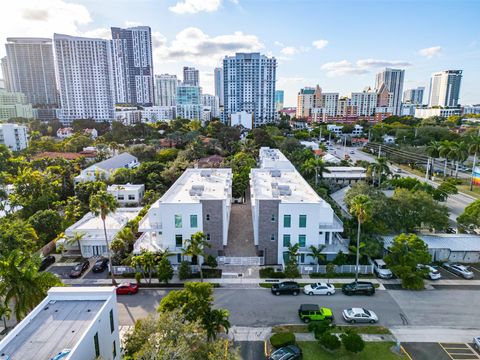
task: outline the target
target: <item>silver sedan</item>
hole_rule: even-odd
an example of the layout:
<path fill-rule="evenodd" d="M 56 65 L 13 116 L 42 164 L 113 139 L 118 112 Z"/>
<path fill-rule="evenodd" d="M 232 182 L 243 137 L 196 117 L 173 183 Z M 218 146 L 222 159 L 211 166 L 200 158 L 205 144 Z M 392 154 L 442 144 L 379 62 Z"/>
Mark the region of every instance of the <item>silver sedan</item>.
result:
<path fill-rule="evenodd" d="M 352 323 L 356 323 L 365 322 L 372 323 L 378 322 L 378 318 L 377 316 L 373 311 L 362 308 L 348 308 L 350 309 L 345 309 L 342 313 L 343 316 L 346 321 Z"/>

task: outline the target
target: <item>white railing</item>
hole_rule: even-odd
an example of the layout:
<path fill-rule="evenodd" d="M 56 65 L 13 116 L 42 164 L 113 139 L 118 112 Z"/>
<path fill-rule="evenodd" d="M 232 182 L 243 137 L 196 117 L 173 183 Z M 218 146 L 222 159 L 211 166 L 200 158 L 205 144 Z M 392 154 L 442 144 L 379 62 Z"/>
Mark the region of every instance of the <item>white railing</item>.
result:
<path fill-rule="evenodd" d="M 326 265 L 299 265 L 299 270 L 302 275 L 305 274 L 318 273 L 327 274 Z M 334 270 L 335 273 L 356 273 L 356 265 L 335 265 Z M 359 265 L 359 274 L 373 274 L 373 265 Z"/>
<path fill-rule="evenodd" d="M 218 264 L 223 265 L 238 265 L 255 266 L 259 266 L 264 264 L 264 258 L 262 257 L 227 257 L 221 256 L 223 257 L 217 257 L 217 260 Z"/>

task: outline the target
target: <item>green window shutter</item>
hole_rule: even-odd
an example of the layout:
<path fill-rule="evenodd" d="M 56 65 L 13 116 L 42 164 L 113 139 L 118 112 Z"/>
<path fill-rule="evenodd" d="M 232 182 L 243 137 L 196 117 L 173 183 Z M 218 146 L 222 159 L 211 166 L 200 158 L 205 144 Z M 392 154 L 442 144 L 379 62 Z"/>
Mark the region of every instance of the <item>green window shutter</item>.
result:
<path fill-rule="evenodd" d="M 182 228 L 182 215 L 175 215 L 175 228 Z"/>
<path fill-rule="evenodd" d="M 291 226 L 291 215 L 284 215 L 284 228 L 290 228 Z"/>
<path fill-rule="evenodd" d="M 198 226 L 197 215 L 190 215 L 190 227 L 193 228 L 197 228 Z"/>

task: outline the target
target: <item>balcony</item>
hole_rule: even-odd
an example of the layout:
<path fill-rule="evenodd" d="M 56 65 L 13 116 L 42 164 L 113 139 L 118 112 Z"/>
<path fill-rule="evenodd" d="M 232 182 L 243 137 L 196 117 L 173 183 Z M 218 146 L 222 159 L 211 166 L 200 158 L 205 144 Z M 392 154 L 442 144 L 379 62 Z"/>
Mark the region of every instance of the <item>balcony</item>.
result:
<path fill-rule="evenodd" d="M 161 231 L 162 229 L 162 223 L 160 222 L 152 222 L 148 214 L 148 212 L 139 223 L 138 230 L 140 232 L 157 231 Z"/>
<path fill-rule="evenodd" d="M 334 213 L 333 216 L 333 222 L 329 223 L 320 223 L 319 225 L 319 229 L 325 231 L 339 232 L 343 232 L 343 223 L 341 219 Z"/>
<path fill-rule="evenodd" d="M 140 236 L 134 244 L 133 250 L 133 254 L 137 255 L 141 253 L 142 250 L 145 250 L 153 252 L 161 252 L 166 250 L 162 243 L 162 236 L 154 232 L 146 232 Z"/>

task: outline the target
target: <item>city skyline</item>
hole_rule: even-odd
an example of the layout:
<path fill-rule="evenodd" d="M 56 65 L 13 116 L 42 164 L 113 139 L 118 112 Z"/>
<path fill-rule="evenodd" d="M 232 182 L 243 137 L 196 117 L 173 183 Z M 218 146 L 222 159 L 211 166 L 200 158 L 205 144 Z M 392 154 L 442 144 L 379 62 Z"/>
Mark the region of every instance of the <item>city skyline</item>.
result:
<path fill-rule="evenodd" d="M 75 1 L 51 0 L 38 4 L 29 0 L 23 0 L 5 6 L 0 27 L 3 38 L 37 36 L 53 38 L 53 32 L 79 36 L 111 38 L 110 27 L 150 26 L 152 30 L 153 56 L 155 74 L 175 74 L 181 79 L 184 65 L 198 68 L 204 93 L 214 94 L 214 68 L 220 65 L 224 56 L 240 52 L 260 52 L 268 56 L 275 56 L 278 61 L 277 89 L 285 90 L 285 106 L 296 106 L 296 93 L 302 87 L 320 85 L 325 91 L 346 94 L 359 91 L 366 86 L 374 86 L 375 74 L 385 67 L 405 69 L 405 89 L 421 86 L 428 88 L 431 75 L 442 70 L 460 69 L 464 71 L 460 103 L 471 104 L 480 102 L 475 86 L 480 79 L 479 65 L 480 47 L 475 36 L 474 18 L 480 5 L 469 1 L 462 1 L 466 6 L 458 6 L 458 2 L 446 1 L 434 7 L 432 1 L 415 2 L 411 1 L 367 1 L 360 4 L 350 1 L 309 3 L 309 12 L 303 11 L 305 1 L 296 2 L 294 7 L 289 1 L 267 2 L 220 0 L 211 1 L 175 0 L 158 3 L 146 0 L 133 12 L 127 2 L 115 2 L 117 11 L 111 12 L 112 1 L 95 2 L 88 0 Z M 448 21 L 454 4 L 456 16 L 462 17 L 465 26 L 457 27 L 454 22 Z M 378 16 L 396 6 L 400 14 L 393 17 Z M 400 15 L 409 13 L 408 26 L 390 26 L 392 21 L 407 25 Z M 303 18 L 302 23 L 285 30 L 285 25 L 299 18 Z M 312 21 L 322 25 L 315 31 L 307 32 Z M 365 36 L 373 26 L 378 29 L 377 37 Z M 334 26 L 339 23 L 336 14 L 342 14 L 342 27 Z M 244 23 L 232 20 L 243 17 L 252 20 Z M 0 58 L 6 54 L 4 48 L 0 47 Z M 23 20 L 14 22 L 15 17 Z M 423 16 L 427 10 L 429 17 Z M 343 13 L 340 9 L 350 10 Z"/>

